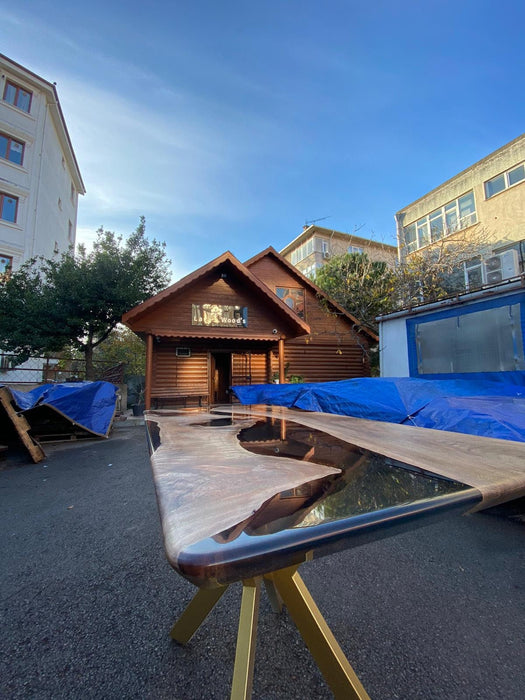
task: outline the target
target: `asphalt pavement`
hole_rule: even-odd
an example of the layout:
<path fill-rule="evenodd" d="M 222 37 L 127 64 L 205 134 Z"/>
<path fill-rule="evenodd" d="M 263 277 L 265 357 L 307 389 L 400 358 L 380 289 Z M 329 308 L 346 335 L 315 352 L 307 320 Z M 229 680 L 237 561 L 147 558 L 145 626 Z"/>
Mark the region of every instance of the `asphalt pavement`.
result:
<path fill-rule="evenodd" d="M 1 601 L 0 690 L 1 698 L 62 699 L 223 699 L 229 697 L 241 592 L 240 585 L 232 586 L 186 648 L 171 641 L 168 630 L 194 594 L 194 587 L 175 573 L 165 559 L 144 431 L 140 424 L 117 425 L 109 439 L 46 447 L 47 460 L 35 465 L 19 454 L 0 462 Z M 518 506 L 449 519 L 418 530 L 303 565 L 301 574 L 372 700 L 471 700 L 522 700 L 525 695 L 525 526 Z M 253 698 L 266 700 L 332 697 L 287 613 L 275 616 L 263 592 L 259 624 Z"/>

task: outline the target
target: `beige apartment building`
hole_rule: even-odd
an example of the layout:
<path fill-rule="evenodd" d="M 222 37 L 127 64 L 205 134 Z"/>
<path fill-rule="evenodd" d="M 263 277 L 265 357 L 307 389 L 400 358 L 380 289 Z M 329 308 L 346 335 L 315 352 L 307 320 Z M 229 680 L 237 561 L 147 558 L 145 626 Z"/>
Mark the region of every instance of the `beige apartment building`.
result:
<path fill-rule="evenodd" d="M 419 251 L 424 251 L 443 242 L 446 238 L 479 241 L 479 255 L 464 263 L 465 284 L 467 289 L 473 289 L 488 284 L 494 284 L 521 274 L 525 269 L 525 133 L 442 184 L 430 192 L 396 213 L 396 220 L 399 254 L 401 260 Z"/>
<path fill-rule="evenodd" d="M 317 270 L 325 264 L 333 256 L 348 253 L 366 253 L 372 261 L 385 261 L 388 265 L 393 266 L 397 259 L 397 250 L 395 246 L 385 244 L 365 238 L 313 225 L 305 225 L 301 234 L 281 250 L 280 254 L 306 276 L 312 278 Z"/>

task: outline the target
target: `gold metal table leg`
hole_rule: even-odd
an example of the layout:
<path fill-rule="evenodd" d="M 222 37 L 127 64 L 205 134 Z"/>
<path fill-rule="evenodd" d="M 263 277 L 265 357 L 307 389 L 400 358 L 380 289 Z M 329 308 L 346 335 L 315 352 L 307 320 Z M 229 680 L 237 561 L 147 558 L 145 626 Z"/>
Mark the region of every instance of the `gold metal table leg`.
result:
<path fill-rule="evenodd" d="M 294 568 L 281 570 L 267 575 L 273 581 L 287 608 L 324 677 L 333 692 L 336 699 L 347 700 L 370 700 L 369 697 L 344 654 L 296 569 Z"/>
<path fill-rule="evenodd" d="M 174 640 L 181 644 L 186 644 L 195 633 L 228 588 L 228 586 L 211 589 L 199 589 L 178 620 L 176 621 L 171 630 L 170 635 Z"/>
<path fill-rule="evenodd" d="M 247 700 L 251 699 L 255 655 L 257 627 L 259 608 L 261 577 L 255 579 L 243 581 L 243 589 L 239 622 L 236 652 L 231 695 L 231 700 Z"/>
<path fill-rule="evenodd" d="M 265 587 L 272 609 L 274 613 L 281 613 L 283 606 L 283 602 L 277 590 L 273 581 L 267 578 L 263 578 Z"/>
<path fill-rule="evenodd" d="M 324 677 L 337 700 L 371 700 L 366 692 L 323 617 L 295 567 L 292 567 L 243 581 L 243 588 L 231 696 L 231 700 L 247 700 L 251 699 L 261 583 L 263 579 L 275 611 L 284 603 Z M 187 644 L 229 586 L 225 586 L 217 589 L 200 589 L 172 628 L 170 637 L 182 644 Z"/>

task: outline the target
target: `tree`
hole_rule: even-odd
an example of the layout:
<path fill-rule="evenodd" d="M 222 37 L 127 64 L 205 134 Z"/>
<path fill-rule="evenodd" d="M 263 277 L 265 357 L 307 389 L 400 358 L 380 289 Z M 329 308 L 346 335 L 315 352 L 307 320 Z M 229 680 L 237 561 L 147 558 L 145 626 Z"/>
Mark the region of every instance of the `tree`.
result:
<path fill-rule="evenodd" d="M 145 362 L 146 358 L 145 343 L 132 331 L 124 326 L 120 325 L 113 329 L 107 338 L 94 349 L 94 360 L 106 363 L 116 365 L 124 362 L 126 375 L 144 375 L 145 371 Z"/>
<path fill-rule="evenodd" d="M 393 286 L 393 273 L 385 261 L 371 261 L 366 253 L 347 253 L 342 255 L 334 256 L 322 267 L 317 271 L 314 282 L 330 297 L 336 301 L 347 311 L 357 318 L 363 325 L 377 332 L 378 328 L 376 317 L 392 310 L 393 306 L 392 290 Z"/>
<path fill-rule="evenodd" d="M 37 258 L 28 262 L 4 280 L 0 280 L 0 347 L 16 355 L 21 362 L 29 356 L 60 351 L 69 345 L 82 353 L 86 362 L 86 379 L 93 379 L 93 352 L 109 335 L 119 322 L 123 313 L 163 289 L 169 282 L 169 261 L 166 257 L 165 244 L 146 238 L 145 218 L 141 217 L 138 227 L 126 240 L 102 228 L 97 231 L 97 238 L 90 254 L 80 245 L 76 257 L 72 251 L 54 259 Z"/>
<path fill-rule="evenodd" d="M 464 264 L 487 255 L 492 249 L 495 237 L 487 229 L 479 227 L 474 230 L 468 229 L 458 231 L 434 241 L 431 245 L 424 249 L 403 257 L 401 263 L 396 267 L 393 288 L 393 299 L 397 308 L 406 308 L 423 303 L 433 302 L 454 294 L 466 292 Z"/>

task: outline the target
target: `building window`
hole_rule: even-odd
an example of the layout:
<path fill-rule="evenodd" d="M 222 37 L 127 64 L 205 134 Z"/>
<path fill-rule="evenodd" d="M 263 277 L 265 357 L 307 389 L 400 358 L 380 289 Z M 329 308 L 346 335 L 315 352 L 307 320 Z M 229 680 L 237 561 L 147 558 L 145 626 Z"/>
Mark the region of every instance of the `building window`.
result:
<path fill-rule="evenodd" d="M 4 275 L 8 274 L 12 270 L 13 260 L 11 256 L 0 254 L 0 279 Z"/>
<path fill-rule="evenodd" d="M 502 191 L 525 180 L 525 164 L 521 164 L 485 182 L 485 193 L 486 199 L 489 199 Z"/>
<path fill-rule="evenodd" d="M 319 269 L 323 266 L 322 263 L 316 262 L 309 265 L 302 270 L 301 269 L 302 274 L 303 274 L 310 279 L 314 280 L 317 270 Z"/>
<path fill-rule="evenodd" d="M 313 237 L 304 243 L 291 253 L 291 261 L 293 265 L 297 264 L 310 255 L 314 252 L 314 239 Z"/>
<path fill-rule="evenodd" d="M 351 245 L 349 246 L 348 247 L 348 253 L 353 254 L 353 253 L 358 254 L 362 254 L 363 252 L 363 248 L 361 247 Z"/>
<path fill-rule="evenodd" d="M 0 192 L 0 219 L 10 222 L 15 223 L 17 218 L 18 198 Z"/>
<path fill-rule="evenodd" d="M 73 225 L 71 221 L 69 219 L 68 224 L 68 240 L 71 245 L 73 242 Z"/>
<path fill-rule="evenodd" d="M 22 165 L 24 150 L 24 144 L 14 139 L 3 133 L 0 133 L 0 157 L 19 165 Z"/>
<path fill-rule="evenodd" d="M 465 283 L 467 291 L 480 288 L 483 286 L 483 277 L 482 260 L 481 256 L 476 256 L 464 263 L 465 278 Z"/>
<path fill-rule="evenodd" d="M 10 104 L 28 113 L 30 112 L 32 93 L 10 81 L 6 81 L 3 99 Z"/>
<path fill-rule="evenodd" d="M 75 188 L 73 182 L 71 182 L 70 189 L 70 198 L 72 203 L 75 204 Z"/>
<path fill-rule="evenodd" d="M 305 318 L 304 290 L 301 288 L 290 288 L 276 287 L 276 295 L 283 301 L 301 318 Z"/>
<path fill-rule="evenodd" d="M 418 220 L 403 228 L 404 248 L 406 255 L 418 249 L 435 242 L 450 234 L 468 227 L 477 222 L 474 194 L 470 191 Z"/>

